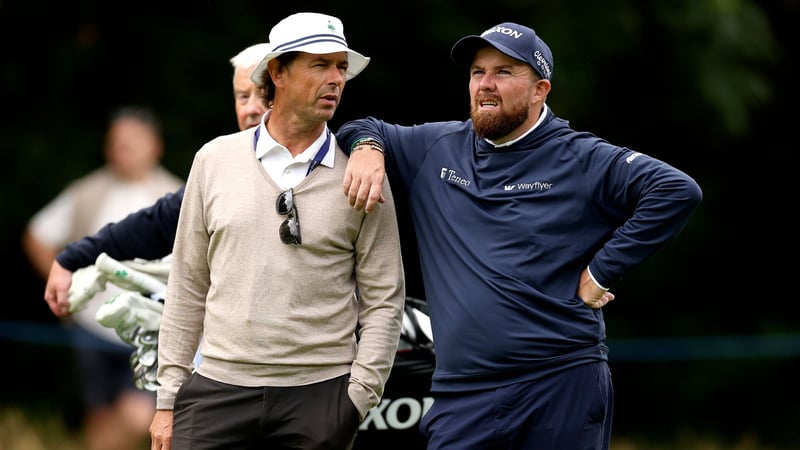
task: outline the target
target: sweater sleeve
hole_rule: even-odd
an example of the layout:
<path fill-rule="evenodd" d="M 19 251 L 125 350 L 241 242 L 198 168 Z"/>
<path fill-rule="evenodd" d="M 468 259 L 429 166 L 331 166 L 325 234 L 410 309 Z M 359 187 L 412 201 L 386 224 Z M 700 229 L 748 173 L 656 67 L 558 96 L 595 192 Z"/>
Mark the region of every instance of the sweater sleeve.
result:
<path fill-rule="evenodd" d="M 388 181 L 384 181 L 384 191 L 386 202 L 365 217 L 356 250 L 356 276 L 359 292 L 359 322 L 361 326 L 357 354 L 352 366 L 349 393 L 363 418 L 371 407 L 379 403 L 392 366 L 399 341 L 405 297 L 405 286 L 397 220 L 392 196 Z"/>
<path fill-rule="evenodd" d="M 130 214 L 121 221 L 107 224 L 96 233 L 69 244 L 55 258 L 65 268 L 71 271 L 93 264 L 98 256 L 104 252 L 113 258 L 119 260 L 128 260 L 136 258 L 151 259 L 161 258 L 171 253 L 175 238 L 178 218 L 185 186 L 175 192 L 167 194 L 159 199 L 155 204 Z"/>
<path fill-rule="evenodd" d="M 204 223 L 202 186 L 207 176 L 207 168 L 203 150 L 206 146 L 196 154 L 189 174 L 177 224 L 177 228 L 172 230 L 175 241 L 166 298 L 159 332 L 158 369 L 157 409 L 173 409 L 175 397 L 180 386 L 191 373 L 193 360 L 203 333 L 203 325 L 205 300 L 210 284 L 210 275 L 206 257 L 209 246 L 209 237 Z"/>

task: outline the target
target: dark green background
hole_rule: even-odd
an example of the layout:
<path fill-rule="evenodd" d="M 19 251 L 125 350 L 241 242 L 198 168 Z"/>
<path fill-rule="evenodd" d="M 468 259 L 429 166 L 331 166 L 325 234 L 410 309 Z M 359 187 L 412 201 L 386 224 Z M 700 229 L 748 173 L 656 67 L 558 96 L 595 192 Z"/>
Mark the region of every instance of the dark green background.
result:
<path fill-rule="evenodd" d="M 574 127 L 670 162 L 693 176 L 704 190 L 704 202 L 679 238 L 616 287 L 617 300 L 605 309 L 616 393 L 615 434 L 673 435 L 683 432 L 713 433 L 734 442 L 750 434 L 765 442 L 798 443 L 800 332 L 792 293 L 794 236 L 794 133 L 798 120 L 797 58 L 799 1 L 700 0 L 636 1 L 490 1 L 467 6 L 453 0 L 392 2 L 257 2 L 253 1 L 141 2 L 70 1 L 50 3 L 0 0 L 0 207 L 0 236 L 7 290 L 0 315 L 0 349 L 4 358 L 0 403 L 41 405 L 74 418 L 74 390 L 70 388 L 69 348 L 64 346 L 42 297 L 43 287 L 20 252 L 19 239 L 27 219 L 60 191 L 66 183 L 102 163 L 100 147 L 106 116 L 122 103 L 150 104 L 162 115 L 168 144 L 165 166 L 186 177 L 194 153 L 206 140 L 235 130 L 229 58 L 247 45 L 267 40 L 268 29 L 287 14 L 300 11 L 326 12 L 342 18 L 350 46 L 373 59 L 367 69 L 347 86 L 343 102 L 330 126 L 335 129 L 347 119 L 370 115 L 405 124 L 468 117 L 467 71 L 449 61 L 449 50 L 457 38 L 508 20 L 529 24 L 547 41 L 554 53 L 553 89 L 548 104 Z M 414 262 L 409 257 L 409 294 L 421 296 Z"/>

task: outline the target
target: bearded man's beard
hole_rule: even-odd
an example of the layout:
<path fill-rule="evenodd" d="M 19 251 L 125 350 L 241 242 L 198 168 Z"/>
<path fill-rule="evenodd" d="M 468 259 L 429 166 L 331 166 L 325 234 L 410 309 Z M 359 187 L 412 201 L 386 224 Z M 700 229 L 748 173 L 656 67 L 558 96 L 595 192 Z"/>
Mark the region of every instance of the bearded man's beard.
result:
<path fill-rule="evenodd" d="M 505 112 L 501 110 L 497 111 L 478 111 L 474 104 L 470 113 L 473 123 L 473 128 L 478 136 L 490 140 L 495 141 L 508 135 L 527 121 L 529 113 L 529 108 L 527 104 L 517 104 L 511 105 L 511 111 Z"/>

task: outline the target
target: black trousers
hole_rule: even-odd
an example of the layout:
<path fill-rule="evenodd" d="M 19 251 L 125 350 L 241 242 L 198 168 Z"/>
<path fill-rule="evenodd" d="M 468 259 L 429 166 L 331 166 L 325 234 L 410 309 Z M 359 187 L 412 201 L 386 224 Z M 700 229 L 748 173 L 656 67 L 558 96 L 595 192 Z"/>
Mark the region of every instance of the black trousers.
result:
<path fill-rule="evenodd" d="M 262 449 L 345 450 L 352 447 L 359 425 L 359 415 L 348 394 L 349 374 L 315 384 L 293 387 L 241 387 L 215 381 L 194 373 L 184 383 L 177 394 L 174 409 L 172 449 L 179 450 L 223 449 L 228 450 Z"/>

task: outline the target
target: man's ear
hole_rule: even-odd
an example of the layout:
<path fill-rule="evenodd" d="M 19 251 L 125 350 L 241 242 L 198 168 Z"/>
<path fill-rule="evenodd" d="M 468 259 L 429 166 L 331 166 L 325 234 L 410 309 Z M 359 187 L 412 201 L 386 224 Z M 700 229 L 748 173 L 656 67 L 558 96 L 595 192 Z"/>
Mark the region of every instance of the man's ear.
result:
<path fill-rule="evenodd" d="M 551 84 L 549 80 L 545 79 L 541 79 L 536 82 L 534 93 L 536 100 L 542 99 L 546 99 L 551 89 Z"/>
<path fill-rule="evenodd" d="M 282 75 L 283 71 L 281 69 L 281 63 L 275 58 L 268 62 L 267 69 L 267 74 L 272 80 L 276 87 L 277 86 L 281 85 Z"/>

